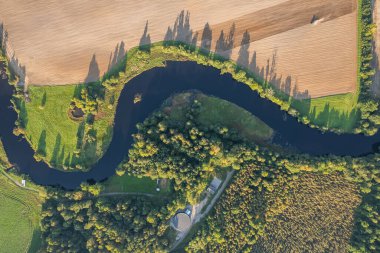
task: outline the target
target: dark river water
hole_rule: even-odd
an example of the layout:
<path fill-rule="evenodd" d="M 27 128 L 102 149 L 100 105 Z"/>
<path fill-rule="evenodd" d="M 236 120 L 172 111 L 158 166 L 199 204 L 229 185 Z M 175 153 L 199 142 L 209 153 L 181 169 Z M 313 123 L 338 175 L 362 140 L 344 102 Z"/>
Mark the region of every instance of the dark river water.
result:
<path fill-rule="evenodd" d="M 131 80 L 123 89 L 117 107 L 112 141 L 107 151 L 101 159 L 93 166 L 89 172 L 63 172 L 51 168 L 43 162 L 36 162 L 33 157 L 34 152 L 27 141 L 21 137 L 17 137 L 12 133 L 17 114 L 11 107 L 10 99 L 13 92 L 13 87 L 9 85 L 6 80 L 0 80 L 0 135 L 10 162 L 16 164 L 22 173 L 28 174 L 35 183 L 43 185 L 52 185 L 61 186 L 67 189 L 72 189 L 78 186 L 81 182 L 89 180 L 100 181 L 114 174 L 115 169 L 127 154 L 132 142 L 132 134 L 136 132 L 136 123 L 141 122 L 153 111 L 159 107 L 165 99 L 174 93 L 194 89 L 229 101 L 247 110 L 261 119 L 276 132 L 273 142 L 277 144 L 290 146 L 302 152 L 317 155 L 329 154 L 358 156 L 374 152 L 378 148 L 380 140 L 380 133 L 368 138 L 364 135 L 324 133 L 300 123 L 292 116 L 284 117 L 285 112 L 280 110 L 279 106 L 261 97 L 247 86 L 232 79 L 229 74 L 220 75 L 220 71 L 213 68 L 200 65 L 193 62 L 168 62 L 166 68 L 157 68 L 147 71 Z M 134 96 L 137 92 L 143 94 L 141 103 L 134 104 Z"/>

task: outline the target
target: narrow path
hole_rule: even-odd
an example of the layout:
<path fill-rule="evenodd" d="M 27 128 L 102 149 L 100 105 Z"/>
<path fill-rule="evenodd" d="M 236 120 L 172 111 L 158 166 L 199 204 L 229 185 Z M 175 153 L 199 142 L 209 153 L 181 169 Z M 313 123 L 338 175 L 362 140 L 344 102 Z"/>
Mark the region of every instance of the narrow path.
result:
<path fill-rule="evenodd" d="M 11 181 L 17 186 L 23 189 L 29 190 L 32 191 L 39 193 L 39 191 L 35 189 L 28 187 L 25 186 L 25 187 L 21 185 L 18 181 L 13 178 L 6 172 L 2 169 L 0 169 L 1 173 Z"/>
<path fill-rule="evenodd" d="M 185 232 L 183 234 L 180 239 L 176 241 L 174 245 L 171 247 L 170 251 L 174 250 L 186 237 L 191 229 L 192 225 L 193 226 L 206 216 L 211 210 L 229 183 L 235 171 L 234 170 L 229 172 L 228 171 L 226 178 L 221 186 L 208 205 L 205 211 L 199 214 L 196 214 L 193 219 L 191 227 Z"/>

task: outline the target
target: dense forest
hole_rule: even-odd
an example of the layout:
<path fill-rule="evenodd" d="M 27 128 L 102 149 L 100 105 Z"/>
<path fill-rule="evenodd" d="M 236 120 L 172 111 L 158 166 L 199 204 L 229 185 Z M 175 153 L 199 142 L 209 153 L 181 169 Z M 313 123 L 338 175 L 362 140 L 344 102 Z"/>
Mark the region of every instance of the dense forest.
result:
<path fill-rule="evenodd" d="M 185 250 L 189 252 L 249 252 L 254 249 L 266 252 L 293 252 L 301 249 L 313 252 L 378 252 L 380 248 L 379 227 L 379 171 L 380 155 L 358 158 L 329 156 L 317 157 L 271 150 L 254 144 L 241 137 L 233 130 L 221 125 L 203 126 L 195 121 L 202 105 L 195 99 L 188 107 L 181 120 L 173 120 L 172 110 L 161 110 L 154 113 L 138 126 L 138 133 L 134 135 L 134 144 L 122 166 L 116 171 L 120 175 L 125 174 L 147 176 L 153 179 L 166 178 L 172 181 L 174 191 L 170 198 L 154 199 L 143 197 L 105 197 L 101 195 L 99 186 L 83 184 L 81 190 L 73 192 L 51 190 L 44 206 L 42 225 L 45 246 L 49 252 L 124 252 L 158 252 L 170 249 L 174 239 L 173 232 L 169 227 L 169 219 L 177 210 L 185 207 L 186 203 L 196 203 L 215 173 L 225 170 L 237 171 L 232 181 L 199 229 L 188 241 Z"/>
<path fill-rule="evenodd" d="M 45 245 L 47 252 L 157 252 L 161 252 L 168 248 L 169 242 L 166 235 L 168 229 L 167 218 L 168 213 L 165 203 L 156 202 L 145 197 L 99 197 L 88 191 L 85 186 L 82 190 L 73 192 L 59 192 L 53 191 L 48 194 L 48 199 L 44 205 L 42 216 L 42 228 Z"/>

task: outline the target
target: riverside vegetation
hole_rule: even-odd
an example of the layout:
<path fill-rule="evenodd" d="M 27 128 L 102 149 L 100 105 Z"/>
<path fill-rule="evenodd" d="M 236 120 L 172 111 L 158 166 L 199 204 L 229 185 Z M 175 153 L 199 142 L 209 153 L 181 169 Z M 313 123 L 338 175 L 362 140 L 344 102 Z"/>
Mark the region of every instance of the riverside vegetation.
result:
<path fill-rule="evenodd" d="M 138 126 L 138 133 L 134 135 L 134 143 L 127 158 L 117 171 L 117 175 L 126 175 L 170 179 L 173 186 L 173 192 L 170 198 L 154 199 L 142 197 L 129 197 L 106 199 L 100 195 L 100 185 L 86 186 L 74 192 L 55 190 L 49 194 L 49 199 L 44 207 L 42 225 L 45 243 L 48 252 L 75 251 L 87 252 L 98 251 L 121 252 L 126 251 L 159 252 L 169 250 L 176 237 L 168 224 L 169 219 L 177 210 L 185 207 L 186 203 L 196 203 L 214 175 L 222 171 L 235 170 L 235 176 L 208 217 L 204 221 L 196 233 L 185 240 L 183 247 L 188 252 L 249 252 L 253 249 L 261 249 L 276 252 L 293 252 L 299 250 L 323 252 L 341 251 L 360 252 L 379 252 L 379 239 L 377 232 L 379 228 L 379 170 L 380 154 L 359 158 L 329 156 L 315 157 L 307 155 L 285 153 L 256 145 L 240 135 L 232 128 L 217 124 L 205 126 L 197 121 L 202 105 L 196 98 L 186 109 L 182 120 L 173 120 L 174 111 L 164 109 L 154 113 Z"/>
<path fill-rule="evenodd" d="M 40 151 L 36 153 L 36 158 L 44 160 L 54 167 L 67 170 L 86 170 L 101 157 L 109 145 L 112 135 L 112 126 L 118 99 L 122 89 L 132 78 L 152 68 L 165 66 L 165 61 L 195 61 L 199 64 L 210 66 L 221 70 L 221 74 L 230 73 L 234 79 L 247 85 L 264 97 L 279 105 L 281 109 L 298 118 L 301 122 L 325 131 L 365 133 L 370 135 L 375 133 L 380 124 L 379 104 L 370 94 L 369 88 L 371 84 L 374 71 L 371 66 L 372 52 L 372 41 L 374 29 L 372 22 L 371 4 L 369 0 L 359 0 L 358 28 L 359 32 L 358 45 L 358 91 L 355 93 L 300 100 L 295 99 L 269 84 L 264 82 L 248 70 L 240 67 L 234 62 L 227 60 L 216 54 L 181 42 L 168 41 L 134 48 L 129 51 L 124 59 L 107 74 L 97 82 L 86 85 L 48 86 L 43 87 L 31 86 L 29 90 L 32 103 L 23 103 L 21 95 L 16 95 L 15 103 L 19 112 L 19 118 L 15 133 L 24 133 L 34 148 L 38 151 L 38 140 L 47 136 L 47 141 Z M 84 112 L 84 117 L 73 119 L 71 112 L 77 110 Z M 50 126 L 45 132 L 40 128 L 41 122 L 49 122 Z M 63 136 L 77 136 L 77 141 L 67 139 Z M 29 123 L 30 118 L 35 124 Z M 64 128 L 59 125 L 69 126 Z"/>
<path fill-rule="evenodd" d="M 376 154 L 360 158 L 326 156 L 320 157 L 276 151 L 252 141 L 252 136 L 270 136 L 270 129 L 258 122 L 244 121 L 249 128 L 241 130 L 233 121 L 227 122 L 220 121 L 221 112 L 206 124 L 202 120 L 208 101 L 202 94 L 184 93 L 173 97 L 165 102 L 161 108 L 138 125 L 138 133 L 134 135 L 134 143 L 127 157 L 117 171 L 118 176 L 143 177 L 144 182 L 149 178 L 154 182 L 157 178 L 170 180 L 172 191 L 169 195 L 157 195 L 153 197 L 127 195 L 103 196 L 105 183 L 92 185 L 82 184 L 81 188 L 74 191 L 67 191 L 57 188 L 47 188 L 47 196 L 42 208 L 41 218 L 42 250 L 49 252 L 152 252 L 164 252 L 170 249 L 175 240 L 175 234 L 169 225 L 169 220 L 176 211 L 185 207 L 187 203 L 196 203 L 214 175 L 233 170 L 235 175 L 214 208 L 195 233 L 189 235 L 179 247 L 189 252 L 213 251 L 218 252 L 237 252 L 255 249 L 282 252 L 296 251 L 300 249 L 325 251 L 378 252 L 380 239 L 376 232 L 379 228 L 379 168 L 380 156 Z"/>

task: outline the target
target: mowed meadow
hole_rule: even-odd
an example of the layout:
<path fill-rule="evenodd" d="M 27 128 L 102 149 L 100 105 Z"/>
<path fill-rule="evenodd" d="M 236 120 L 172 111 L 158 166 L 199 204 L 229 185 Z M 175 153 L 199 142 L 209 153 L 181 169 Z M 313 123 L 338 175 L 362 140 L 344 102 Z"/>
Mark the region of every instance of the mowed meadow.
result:
<path fill-rule="evenodd" d="M 0 168 L 0 229 L 0 251 L 5 253 L 24 252 L 35 252 L 39 249 L 41 242 L 41 234 L 39 225 L 42 200 L 38 193 L 30 190 L 23 189 L 16 185 L 2 173 L 3 168 Z"/>
<path fill-rule="evenodd" d="M 66 86 L 45 86 L 37 87 L 31 86 L 29 90 L 32 101 L 26 104 L 21 114 L 25 127 L 26 136 L 39 157 L 44 158 L 51 166 L 55 166 L 61 169 L 75 168 L 80 169 L 83 167 L 87 167 L 94 163 L 103 153 L 111 139 L 110 128 L 113 121 L 113 113 L 105 115 L 100 119 L 95 121 L 94 127 L 95 135 L 95 139 L 93 142 L 84 144 L 84 137 L 85 125 L 81 119 L 77 121 L 69 117 L 71 100 L 80 89 L 80 86 L 70 85 Z"/>

